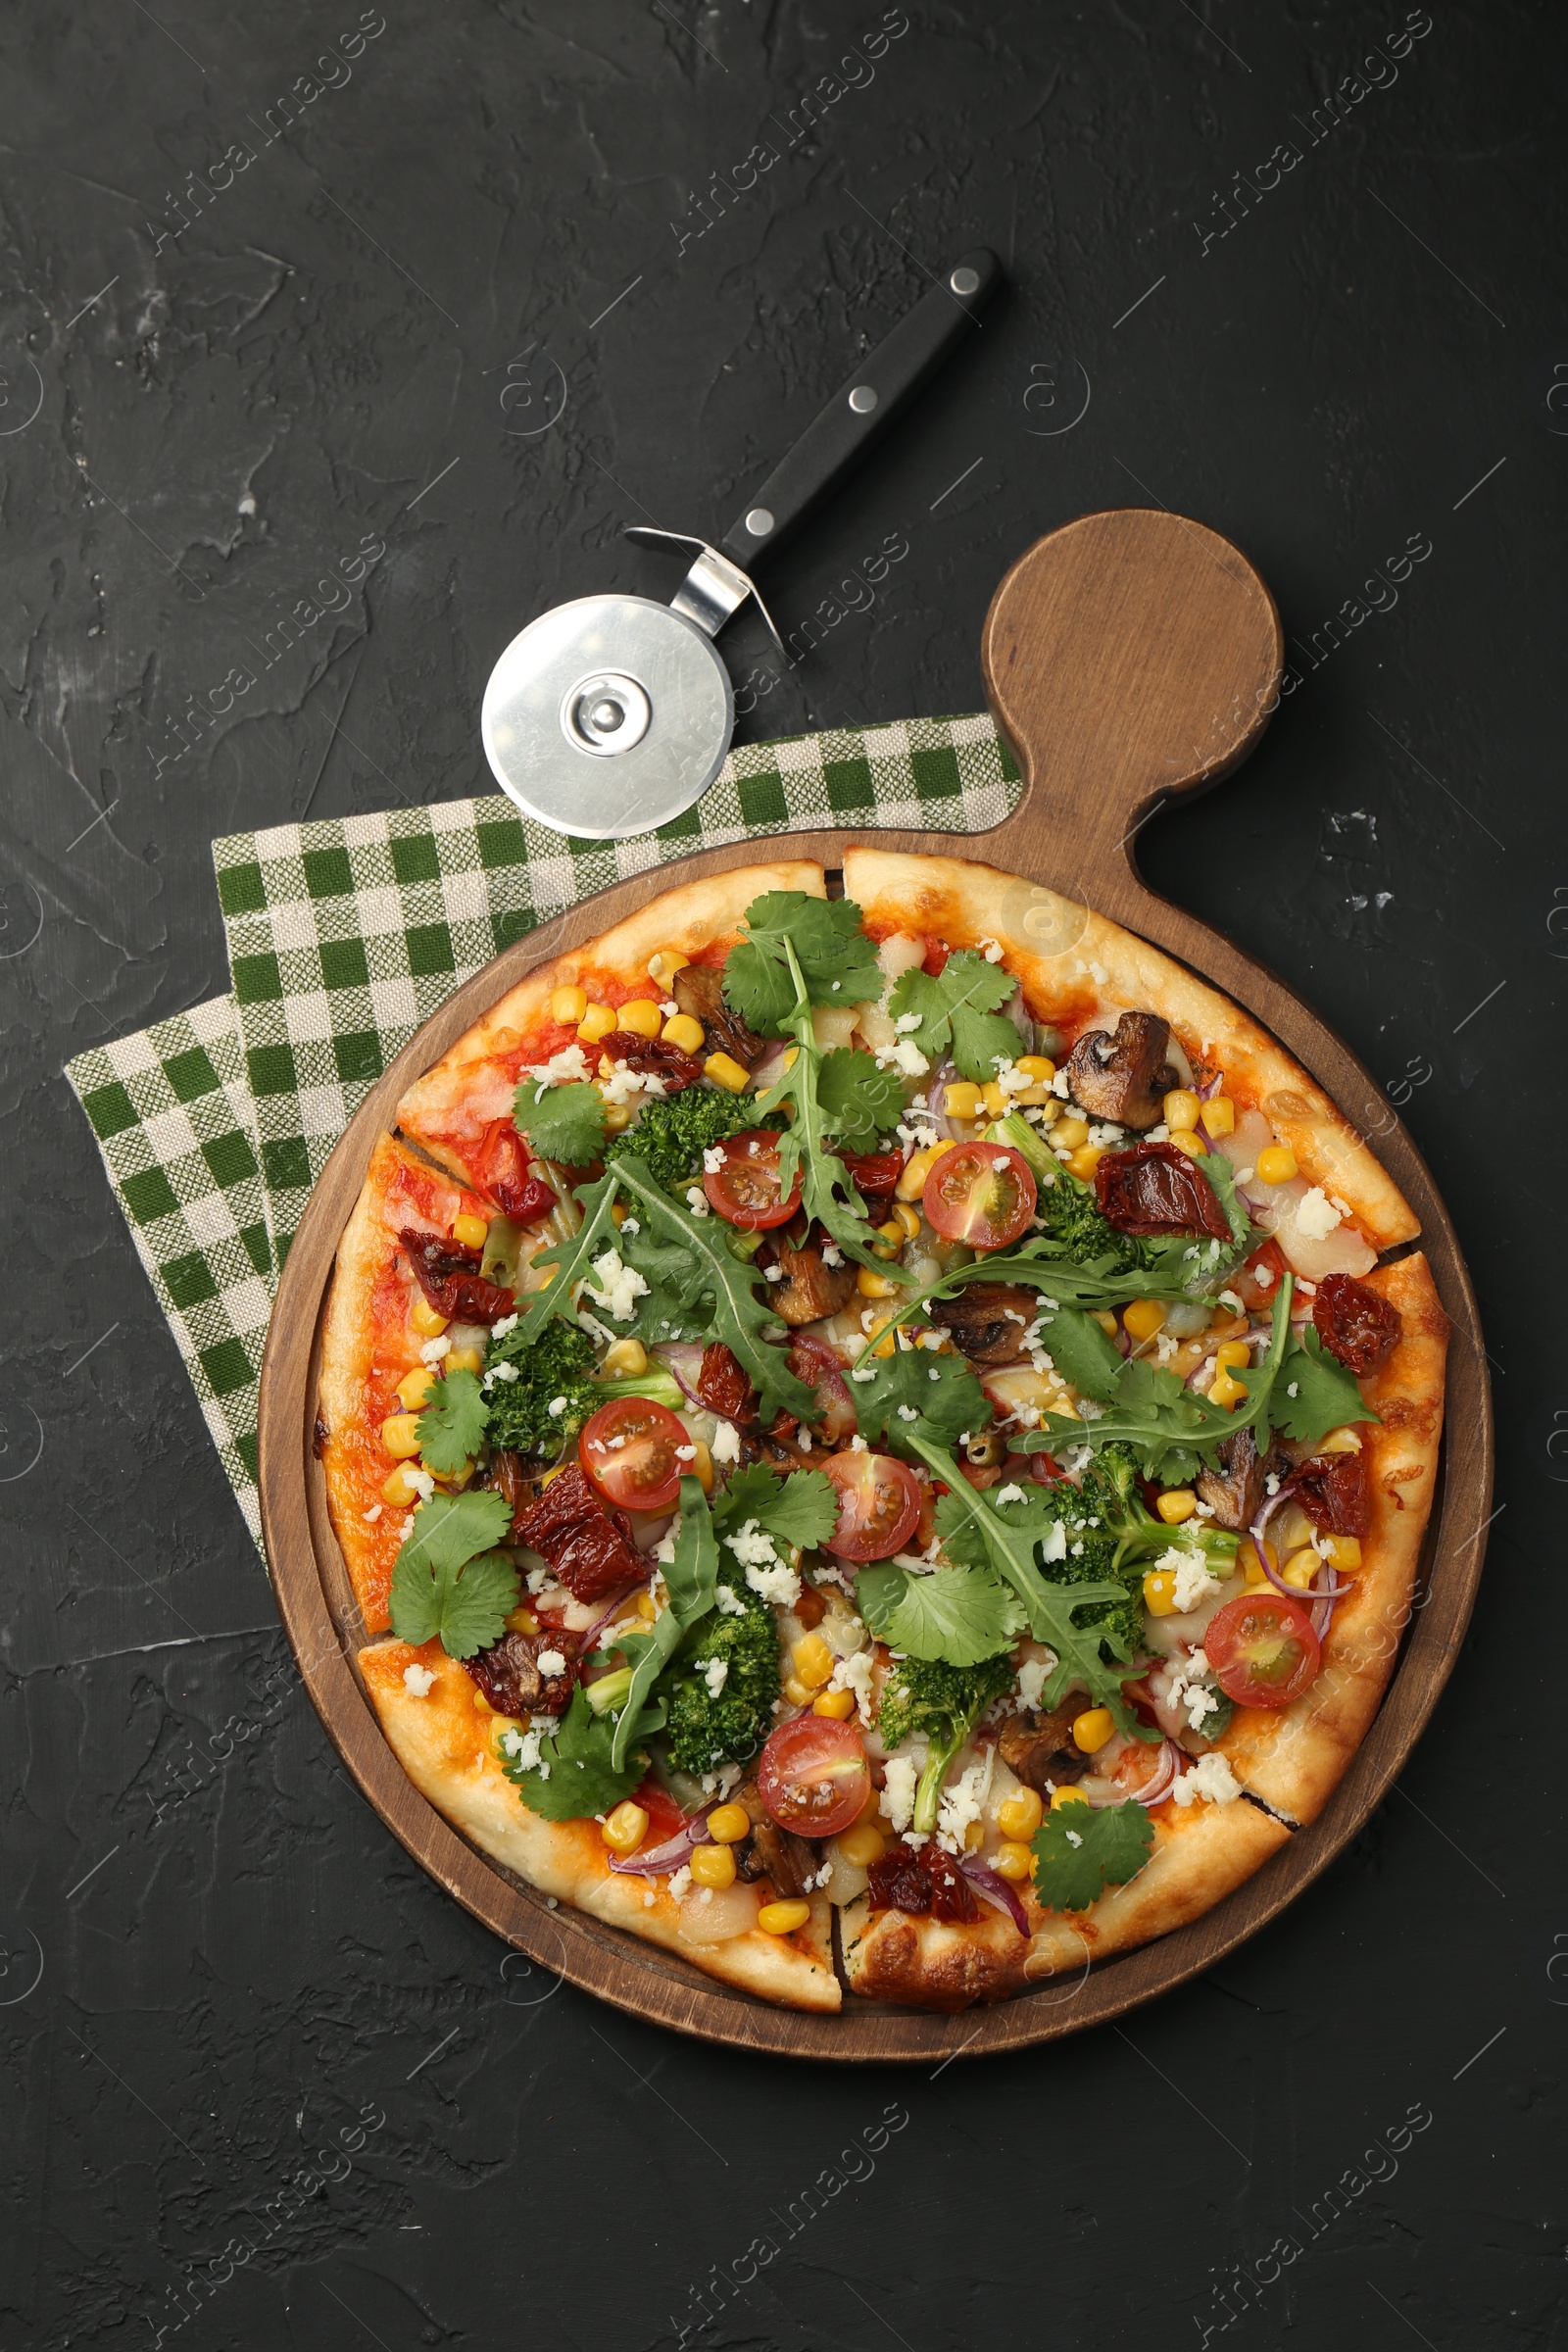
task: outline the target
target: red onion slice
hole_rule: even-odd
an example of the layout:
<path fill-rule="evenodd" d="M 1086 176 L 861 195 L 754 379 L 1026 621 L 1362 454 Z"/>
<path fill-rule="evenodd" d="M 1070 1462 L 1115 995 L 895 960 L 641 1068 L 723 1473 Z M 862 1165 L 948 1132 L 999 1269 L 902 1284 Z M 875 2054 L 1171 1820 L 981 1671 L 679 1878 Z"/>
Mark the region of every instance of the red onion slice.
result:
<path fill-rule="evenodd" d="M 640 1850 L 626 1857 L 610 1856 L 609 1867 L 612 1872 L 655 1876 L 669 1875 L 686 1863 L 697 1846 L 711 1841 L 707 1822 L 708 1807 L 703 1813 L 692 1818 L 679 1836 L 654 1848 Z"/>
<path fill-rule="evenodd" d="M 964 1859 L 960 1864 L 961 1875 L 980 1897 L 1007 1915 L 1020 1935 L 1028 1937 L 1031 1932 L 1025 1907 L 1015 1888 L 999 1874 L 983 1864 Z"/>
<path fill-rule="evenodd" d="M 1089 1804 L 1096 1809 L 1105 1809 L 1134 1800 L 1147 1808 L 1160 1801 L 1169 1794 L 1180 1770 L 1184 1768 L 1187 1761 L 1185 1753 L 1167 1737 L 1163 1741 L 1161 1757 L 1151 1780 L 1142 1788 L 1117 1796 L 1098 1796 L 1085 1792 Z"/>
<path fill-rule="evenodd" d="M 596 1646 L 596 1638 L 603 1627 L 613 1619 L 631 1595 L 641 1589 L 641 1585 L 630 1585 L 621 1590 L 603 1612 L 600 1618 L 593 1623 L 582 1637 L 580 1654 L 585 1658 Z"/>
<path fill-rule="evenodd" d="M 1331 1585 L 1325 1585 L 1323 1577 L 1332 1572 L 1330 1563 L 1325 1562 L 1311 1589 L 1313 1603 L 1311 1618 L 1313 1630 L 1320 1643 L 1324 1641 L 1332 1623 L 1334 1609 L 1339 1600 L 1347 1596 L 1356 1581 L 1341 1579 Z"/>
<path fill-rule="evenodd" d="M 941 1061 L 929 1079 L 927 1088 L 925 1121 L 935 1132 L 941 1141 L 960 1141 L 958 1127 L 945 1115 L 943 1106 L 947 1084 L 956 1077 L 956 1066 L 950 1055 Z"/>
<path fill-rule="evenodd" d="M 656 1358 L 668 1369 L 692 1403 L 701 1406 L 697 1386 L 705 1350 L 704 1345 L 696 1343 L 665 1343 L 656 1346 L 652 1352 Z"/>

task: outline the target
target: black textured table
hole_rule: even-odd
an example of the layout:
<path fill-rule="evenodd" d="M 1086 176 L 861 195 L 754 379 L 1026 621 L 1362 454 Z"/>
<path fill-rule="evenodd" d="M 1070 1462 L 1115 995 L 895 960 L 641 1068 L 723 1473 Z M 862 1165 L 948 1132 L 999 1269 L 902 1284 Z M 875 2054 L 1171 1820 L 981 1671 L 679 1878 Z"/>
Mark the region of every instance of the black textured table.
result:
<path fill-rule="evenodd" d="M 0 2342 L 273 2348 L 520 2343 L 936 2351 L 974 2343 L 1561 2346 L 1567 2239 L 1560 2078 L 1568 1990 L 1557 1605 L 1568 1432 L 1559 1215 L 1568 861 L 1561 777 L 1561 495 L 1568 444 L 1561 16 L 1544 6 L 1248 10 L 1228 0 L 807 10 L 789 0 L 227 7 L 15 8 L 1 26 L 0 475 L 4 484 L 0 983 L 9 1175 L 0 1683 Z M 227 985 L 207 844 L 219 831 L 483 788 L 476 707 L 491 661 L 524 618 L 564 596 L 674 585 L 623 522 L 715 532 L 815 405 L 954 254 L 998 248 L 1010 281 L 964 353 L 771 575 L 768 601 L 805 660 L 779 683 L 743 631 L 730 649 L 749 734 L 976 707 L 980 616 L 1001 570 L 1044 528 L 1097 506 L 1169 504 L 1234 537 L 1275 588 L 1294 664 L 1272 732 L 1242 774 L 1140 843 L 1151 880 L 1275 965 L 1348 1036 L 1406 1117 L 1459 1221 L 1488 1318 L 1499 1412 L 1498 1510 L 1481 1605 L 1446 1697 L 1394 1798 L 1323 1883 L 1212 1977 L 1115 2029 L 982 2068 L 844 2077 L 739 2058 L 641 2029 L 509 1957 L 412 1866 L 346 1782 L 292 1674 L 268 1591 L 61 1066 L 69 1056 Z"/>

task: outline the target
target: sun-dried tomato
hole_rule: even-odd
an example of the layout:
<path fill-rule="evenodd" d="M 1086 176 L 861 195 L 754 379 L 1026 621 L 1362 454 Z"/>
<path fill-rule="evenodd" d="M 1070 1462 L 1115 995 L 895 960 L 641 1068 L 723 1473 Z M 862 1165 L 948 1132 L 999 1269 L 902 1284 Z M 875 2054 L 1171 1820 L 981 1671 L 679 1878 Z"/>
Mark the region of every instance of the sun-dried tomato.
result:
<path fill-rule="evenodd" d="M 1364 1457 L 1359 1451 L 1315 1455 L 1303 1465 L 1294 1496 L 1314 1526 L 1330 1534 L 1360 1537 L 1367 1533 L 1370 1523 L 1370 1501 Z"/>
<path fill-rule="evenodd" d="M 491 1324 L 514 1311 L 514 1293 L 480 1275 L 480 1251 L 440 1236 L 405 1229 L 398 1238 L 428 1304 L 438 1313 L 461 1322 Z"/>
<path fill-rule="evenodd" d="M 755 1396 L 751 1382 L 731 1349 L 720 1341 L 707 1346 L 695 1387 L 698 1399 L 707 1409 L 723 1418 L 733 1421 L 750 1420 L 755 1409 Z"/>
<path fill-rule="evenodd" d="M 865 1153 L 844 1151 L 839 1156 L 865 1203 L 867 1213 L 873 1225 L 885 1221 L 891 1208 L 897 1185 L 905 1164 L 902 1152 L 895 1151 Z"/>
<path fill-rule="evenodd" d="M 1217 1194 L 1186 1153 L 1166 1142 L 1146 1142 L 1102 1157 L 1095 1169 L 1096 1196 L 1102 1213 L 1115 1230 L 1134 1236 L 1186 1235 L 1210 1237 L 1225 1243 L 1231 1240 L 1230 1228 Z"/>
<path fill-rule="evenodd" d="M 567 1707 L 577 1676 L 577 1636 L 554 1629 L 533 1636 L 517 1631 L 506 1632 L 497 1642 L 466 1661 L 466 1669 L 492 1707 L 502 1715 L 518 1717 L 533 1713 L 560 1714 Z M 546 1675 L 539 1668 L 538 1657 L 541 1651 L 556 1651 L 567 1660 L 564 1673 Z"/>
<path fill-rule="evenodd" d="M 624 1062 L 629 1069 L 643 1075 L 654 1074 L 663 1079 L 666 1093 L 682 1091 L 695 1084 L 702 1075 L 702 1062 L 672 1043 L 615 1029 L 600 1040 L 600 1052 L 613 1062 Z"/>
<path fill-rule="evenodd" d="M 1363 1282 L 1343 1273 L 1332 1273 L 1320 1279 L 1313 1306 L 1313 1323 L 1323 1348 L 1359 1377 L 1379 1369 L 1401 1338 L 1403 1320 L 1397 1307 Z"/>
<path fill-rule="evenodd" d="M 1244 1264 L 1230 1276 L 1230 1286 L 1250 1310 L 1270 1309 L 1277 1296 L 1280 1280 L 1287 1269 L 1285 1259 L 1276 1241 L 1270 1237 L 1260 1243 Z"/>
<path fill-rule="evenodd" d="M 595 1495 L 578 1464 L 574 1463 L 551 1480 L 538 1501 L 517 1516 L 514 1526 L 516 1540 L 541 1554 L 560 1582 L 579 1600 L 591 1601 L 618 1588 L 642 1581 L 650 1566 L 629 1542 L 620 1514 L 612 1514 Z"/>
<path fill-rule="evenodd" d="M 510 1120 L 497 1121 L 487 1130 L 474 1160 L 476 1181 L 505 1216 L 519 1224 L 537 1222 L 557 1205 L 557 1195 L 547 1181 L 531 1173 L 531 1160 L 527 1148 Z"/>
<path fill-rule="evenodd" d="M 918 1851 L 898 1840 L 869 1869 L 869 1893 L 873 1910 L 897 1909 L 910 1916 L 930 1915 L 938 1919 L 970 1922 L 980 1917 L 980 1903 L 960 1871 L 944 1849 L 929 1843 Z"/>

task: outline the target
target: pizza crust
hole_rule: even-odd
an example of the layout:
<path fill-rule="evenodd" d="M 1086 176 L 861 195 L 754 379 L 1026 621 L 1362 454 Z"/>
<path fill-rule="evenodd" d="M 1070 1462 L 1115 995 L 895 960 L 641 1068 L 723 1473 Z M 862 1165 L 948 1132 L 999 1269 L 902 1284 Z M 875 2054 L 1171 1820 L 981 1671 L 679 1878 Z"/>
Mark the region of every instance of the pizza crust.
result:
<path fill-rule="evenodd" d="M 1297 1061 L 1230 999 L 1120 925 L 1040 885 L 973 861 L 851 847 L 844 855 L 845 893 L 860 905 L 872 931 L 924 932 L 957 949 L 997 941 L 1037 1017 L 1077 1029 L 1128 1009 L 1150 1008 L 1166 1017 L 1191 1061 L 1218 1065 L 1241 1099 L 1255 1104 L 1294 1152 L 1302 1174 L 1348 1203 L 1357 1224 L 1379 1251 L 1414 1238 L 1420 1229 L 1415 1216 L 1363 1139 Z"/>
<path fill-rule="evenodd" d="M 1218 1744 L 1239 1780 L 1287 1820 L 1301 1827 L 1316 1818 L 1364 1740 L 1395 1669 L 1402 1634 L 1419 1602 L 1415 1592 L 1418 1559 L 1433 1503 L 1443 1419 L 1445 1368 L 1449 1325 L 1424 1256 L 1419 1252 L 1368 1274 L 1366 1284 L 1399 1308 L 1403 1335 L 1385 1365 L 1362 1384 L 1367 1401 L 1384 1416 L 1381 1425 L 1357 1424 L 1368 1465 L 1373 1511 L 1353 1592 L 1337 1607 L 1324 1646 L 1321 1672 L 1301 1697 L 1285 1710 L 1240 1709 Z"/>
<path fill-rule="evenodd" d="M 479 1850 L 538 1888 L 644 1940 L 672 1951 L 711 1977 L 762 1999 L 822 2013 L 840 2010 L 843 1993 L 828 1959 L 831 1930 L 825 1894 L 812 1898 L 813 1919 L 798 1937 L 774 1936 L 756 1929 L 721 1944 L 697 1945 L 679 1936 L 680 1906 L 660 1881 L 652 1907 L 643 1902 L 651 1881 L 610 1871 L 596 1821 L 548 1822 L 528 1810 L 494 1751 L 493 1733 L 498 1718 L 474 1708 L 475 1687 L 466 1670 L 434 1642 L 417 1648 L 394 1640 L 362 1650 L 358 1664 L 385 1737 L 410 1779 L 434 1807 Z M 403 1678 L 410 1665 L 422 1667 L 436 1678 L 427 1694 L 416 1696 Z"/>

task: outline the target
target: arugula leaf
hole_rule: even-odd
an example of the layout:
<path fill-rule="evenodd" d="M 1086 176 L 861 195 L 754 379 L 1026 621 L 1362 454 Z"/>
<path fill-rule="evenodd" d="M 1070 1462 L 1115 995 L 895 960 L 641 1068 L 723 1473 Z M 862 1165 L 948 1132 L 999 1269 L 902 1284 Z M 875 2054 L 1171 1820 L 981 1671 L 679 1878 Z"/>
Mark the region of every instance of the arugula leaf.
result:
<path fill-rule="evenodd" d="M 704 1296 L 706 1268 L 695 1252 L 683 1243 L 662 1241 L 647 1230 L 629 1236 L 622 1225 L 616 1241 L 623 1263 L 641 1275 L 649 1288 L 637 1299 L 630 1331 L 651 1346 L 677 1341 L 707 1340 L 709 1317 Z M 627 1221 L 642 1224 L 639 1217 Z"/>
<path fill-rule="evenodd" d="M 1097 1320 L 1077 1307 L 1063 1305 L 1043 1320 L 1042 1341 L 1056 1370 L 1078 1394 L 1103 1402 L 1116 1396 L 1124 1359 Z"/>
<path fill-rule="evenodd" d="M 508 1612 L 516 1605 L 519 1589 L 518 1573 L 508 1559 L 490 1549 L 511 1527 L 512 1507 L 498 1493 L 485 1491 L 433 1498 L 416 1507 L 413 1531 L 400 1549 L 393 1571 L 390 1595 L 391 1626 L 399 1638 L 418 1647 L 438 1634 L 449 1656 L 467 1658 L 500 1638 Z"/>
<path fill-rule="evenodd" d="M 913 1574 L 890 1560 L 862 1569 L 856 1582 L 860 1612 L 870 1630 L 895 1649 L 929 1662 L 939 1660 L 960 1667 L 974 1665 L 1008 1648 L 1026 1623 L 1017 1594 L 984 1568 L 948 1566 L 927 1575 Z"/>
<path fill-rule="evenodd" d="M 893 1353 L 884 1359 L 867 1349 L 849 1376 L 858 1431 L 869 1443 L 885 1436 L 902 1444 L 920 1433 L 940 1444 L 953 1446 L 965 1434 L 982 1430 L 994 1418 L 992 1407 L 971 1368 L 956 1352 L 937 1354 L 922 1348 L 903 1348 L 895 1341 Z"/>
<path fill-rule="evenodd" d="M 541 1742 L 542 1769 L 525 1770 L 513 1763 L 503 1767 L 532 1812 L 549 1821 L 587 1819 L 609 1811 L 636 1788 L 647 1771 L 647 1752 L 633 1748 L 616 1767 L 612 1755 L 619 1727 L 595 1715 L 579 1685 L 557 1731 Z"/>
<path fill-rule="evenodd" d="M 514 1123 L 536 1155 L 573 1167 L 601 1158 L 607 1134 L 605 1101 L 593 1085 L 580 1081 L 552 1086 L 530 1078 L 518 1085 L 514 1098 Z"/>
<path fill-rule="evenodd" d="M 686 1268 L 675 1287 L 684 1307 L 706 1298 L 710 1307 L 703 1326 L 705 1336 L 727 1344 L 757 1390 L 764 1422 L 779 1408 L 802 1417 L 813 1408 L 814 1393 L 789 1370 L 785 1351 L 763 1336 L 779 1327 L 767 1299 L 760 1270 L 752 1262 L 739 1259 L 726 1247 L 727 1226 L 710 1216 L 700 1219 L 668 1198 L 634 1153 L 618 1158 L 614 1177 L 604 1180 L 612 1190 L 616 1182 L 636 1209 L 638 1222 L 658 1240 L 678 1246 L 688 1253 Z M 548 1298 L 566 1277 L 564 1269 L 545 1295 Z"/>
<path fill-rule="evenodd" d="M 783 1477 L 760 1461 L 738 1470 L 712 1504 L 713 1525 L 721 1538 L 753 1521 L 777 1543 L 806 1548 L 822 1544 L 837 1526 L 838 1504 L 831 1482 L 821 1470 L 796 1470 Z"/>
<path fill-rule="evenodd" d="M 679 1647 L 687 1632 L 713 1608 L 718 1562 L 717 1544 L 703 1488 L 695 1476 L 684 1476 L 680 1483 L 680 1521 L 672 1558 L 663 1571 L 668 1603 L 647 1632 L 625 1635 L 618 1644 L 632 1669 L 631 1680 L 615 1721 L 611 1762 L 617 1772 L 623 1767 L 629 1744 L 643 1719 L 644 1704 L 661 1673 Z"/>
<path fill-rule="evenodd" d="M 583 1215 L 578 1232 L 570 1239 L 537 1254 L 532 1262 L 538 1270 L 556 1269 L 548 1287 L 524 1295 L 519 1301 L 519 1335 L 523 1341 L 534 1341 L 554 1316 L 575 1326 L 577 1286 L 591 1271 L 593 1258 L 616 1244 L 612 1212 L 616 1193 L 617 1175 L 611 1171 L 594 1184 L 576 1189 L 575 1200 Z"/>
<path fill-rule="evenodd" d="M 1378 1422 L 1381 1417 L 1363 1401 L 1356 1380 L 1350 1371 L 1323 1351 L 1316 1328 L 1307 1326 L 1303 1345 L 1294 1339 L 1285 1355 L 1269 1400 L 1269 1417 L 1274 1427 L 1294 1441 L 1314 1446 L 1329 1430 L 1357 1421 Z"/>
<path fill-rule="evenodd" d="M 816 1094 L 824 1129 L 834 1131 L 854 1150 L 872 1144 L 879 1135 L 893 1131 L 905 1114 L 905 1089 L 897 1070 L 880 1068 L 872 1054 L 858 1050 L 833 1049 L 823 1054 L 816 1081 Z"/>
<path fill-rule="evenodd" d="M 481 1447 L 490 1415 L 477 1375 L 461 1367 L 430 1383 L 416 1426 L 422 1461 L 437 1477 L 455 1478 Z"/>
<path fill-rule="evenodd" d="M 1000 1017 L 1000 1007 L 1013 997 L 1018 983 L 998 963 L 989 962 L 979 951 L 967 950 L 950 956 L 942 973 L 934 977 L 916 966 L 901 976 L 888 1003 L 894 1020 L 912 1014 L 919 1015 L 919 1028 L 906 1032 L 932 1064 L 949 1052 L 963 1078 L 982 1083 L 995 1077 L 999 1061 L 1015 1059 L 1022 1044 L 1019 1033 L 1009 1018 Z"/>
<path fill-rule="evenodd" d="M 789 943 L 810 1004 L 845 1006 L 879 998 L 884 983 L 874 945 L 862 930 L 859 907 L 849 900 L 831 901 L 794 892 L 771 892 L 754 902 L 743 917 L 749 937 L 730 951 L 724 970 L 725 1001 L 758 1034 L 779 1036 L 793 1009 L 796 995 L 785 952 Z"/>
<path fill-rule="evenodd" d="M 1205 1155 L 1195 1163 L 1215 1192 L 1230 1226 L 1236 1253 L 1248 1253 L 1256 1238 L 1248 1205 L 1238 1195 L 1233 1164 L 1230 1157 L 1222 1152 L 1211 1149 Z"/>
<path fill-rule="evenodd" d="M 1153 1838 L 1153 1823 L 1147 1809 L 1133 1800 L 1102 1809 L 1079 1803 L 1047 1813 L 1032 1840 L 1035 1891 L 1043 1908 L 1062 1913 L 1087 1910 L 1108 1886 L 1127 1883 L 1145 1866 Z"/>

